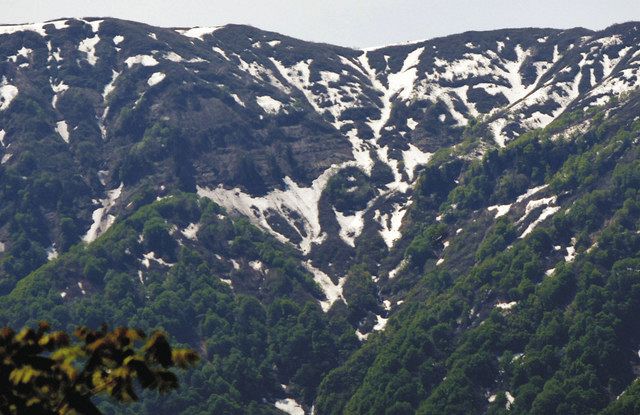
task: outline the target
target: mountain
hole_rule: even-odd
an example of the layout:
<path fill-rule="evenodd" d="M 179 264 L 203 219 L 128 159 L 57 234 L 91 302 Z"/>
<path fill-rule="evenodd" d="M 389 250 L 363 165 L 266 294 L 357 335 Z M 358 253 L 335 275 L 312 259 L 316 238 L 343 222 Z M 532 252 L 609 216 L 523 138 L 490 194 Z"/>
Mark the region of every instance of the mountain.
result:
<path fill-rule="evenodd" d="M 59 327 L 107 324 L 166 329 L 177 341 L 199 349 L 205 362 L 182 378 L 183 392 L 161 398 L 146 394 L 130 413 L 332 413 L 406 414 L 533 413 L 546 414 L 633 413 L 640 403 L 636 378 L 640 366 L 637 292 L 640 288 L 638 166 L 640 23 L 625 23 L 602 30 L 511 29 L 466 33 L 408 44 L 361 50 L 303 41 L 242 25 L 202 28 L 162 28 L 105 17 L 0 27 L 0 324 L 21 325 L 44 319 Z M 102 402 L 106 413 L 122 411 Z"/>

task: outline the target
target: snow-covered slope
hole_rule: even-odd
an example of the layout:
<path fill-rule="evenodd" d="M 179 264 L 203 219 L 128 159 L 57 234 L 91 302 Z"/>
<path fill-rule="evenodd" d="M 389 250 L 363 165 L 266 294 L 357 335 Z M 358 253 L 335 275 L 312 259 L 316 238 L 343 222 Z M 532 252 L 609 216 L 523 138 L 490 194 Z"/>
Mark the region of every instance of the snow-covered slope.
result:
<path fill-rule="evenodd" d="M 640 57 L 638 24 L 630 23 L 595 32 L 584 30 L 523 29 L 468 33 L 409 44 L 362 50 L 306 42 L 245 26 L 169 29 L 113 19 L 68 20 L 0 27 L 0 128 L 3 132 L 2 163 L 17 163 L 26 132 L 16 121 L 30 103 L 37 103 L 45 115 L 37 133 L 65 143 L 61 151 L 71 153 L 89 190 L 77 216 L 78 236 L 93 240 L 106 226 L 96 226 L 94 201 L 109 200 L 109 224 L 131 203 L 131 197 L 144 182 L 160 196 L 174 188 L 197 192 L 244 216 L 284 241 L 290 242 L 337 281 L 362 240 L 375 237 L 390 250 L 402 236 L 402 225 L 411 200 L 418 169 L 440 148 L 461 143 L 465 126 L 484 121 L 490 134 L 483 146 L 502 146 L 528 130 L 543 127 L 568 110 L 584 110 L 636 89 L 639 83 Z M 340 172 L 356 168 L 363 176 L 357 180 L 352 174 L 339 186 Z M 117 199 L 109 193 L 123 182 L 124 189 Z M 90 142 L 92 162 L 83 161 Z M 335 248 L 330 256 L 321 248 L 328 244 Z"/>

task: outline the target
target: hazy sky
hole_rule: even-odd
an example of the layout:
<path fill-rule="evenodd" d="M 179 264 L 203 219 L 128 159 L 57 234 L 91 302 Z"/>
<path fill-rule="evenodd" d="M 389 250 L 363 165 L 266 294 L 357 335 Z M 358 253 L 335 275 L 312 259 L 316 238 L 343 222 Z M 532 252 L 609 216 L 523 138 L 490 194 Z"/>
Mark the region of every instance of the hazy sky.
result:
<path fill-rule="evenodd" d="M 161 26 L 208 26 L 229 23 L 242 23 L 304 39 L 350 46 L 366 47 L 427 38 L 471 30 L 530 26 L 566 28 L 580 26 L 598 30 L 614 23 L 640 19 L 640 0 L 181 0 L 0 0 L 2 23 L 20 23 L 46 20 L 61 17 L 110 16 L 145 22 Z"/>

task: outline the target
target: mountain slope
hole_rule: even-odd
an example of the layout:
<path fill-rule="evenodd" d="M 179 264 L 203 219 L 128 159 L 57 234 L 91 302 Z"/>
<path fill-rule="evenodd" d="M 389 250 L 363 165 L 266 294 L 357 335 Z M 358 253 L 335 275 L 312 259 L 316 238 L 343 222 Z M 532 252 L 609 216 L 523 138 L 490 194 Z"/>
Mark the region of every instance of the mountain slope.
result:
<path fill-rule="evenodd" d="M 635 173 L 640 55 L 636 22 L 613 26 L 605 30 L 510 29 L 468 33 L 414 43 L 362 51 L 303 41 L 245 26 L 169 29 L 114 19 L 69 19 L 39 24 L 0 27 L 0 292 L 4 306 L 0 322 L 16 325 L 46 318 L 59 325 L 112 323 L 165 328 L 180 341 L 200 347 L 207 363 L 187 378 L 188 395 L 154 405 L 148 399 L 132 411 L 266 413 L 298 405 L 325 413 L 498 413 L 504 409 L 526 413 L 590 413 L 604 408 L 630 385 L 637 358 L 614 362 L 617 372 L 604 370 L 616 353 L 625 354 L 639 335 L 621 292 L 636 289 L 632 278 L 615 274 L 636 265 Z M 596 325 L 616 339 L 606 355 L 581 361 L 588 369 L 571 365 L 577 352 L 591 350 L 578 324 L 597 317 Z M 553 354 L 527 374 L 507 354 Z M 608 314 L 584 304 L 598 290 Z M 557 331 L 553 350 L 542 350 L 547 329 Z M 560 397 L 576 403 L 574 408 L 552 403 Z M 573 398 L 578 389 L 588 398 Z"/>

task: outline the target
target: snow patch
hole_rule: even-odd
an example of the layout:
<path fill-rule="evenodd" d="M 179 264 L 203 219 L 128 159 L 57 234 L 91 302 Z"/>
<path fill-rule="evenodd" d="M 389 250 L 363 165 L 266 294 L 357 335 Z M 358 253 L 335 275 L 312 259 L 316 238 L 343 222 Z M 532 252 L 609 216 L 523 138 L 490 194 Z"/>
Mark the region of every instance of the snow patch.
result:
<path fill-rule="evenodd" d="M 34 51 L 33 50 L 29 48 L 23 46 L 17 51 L 16 55 L 9 56 L 6 61 L 10 61 L 16 63 L 17 61 L 18 56 L 21 56 L 28 59 L 30 54 Z"/>
<path fill-rule="evenodd" d="M 19 92 L 18 88 L 16 86 L 8 84 L 8 81 L 4 75 L 0 84 L 0 111 L 4 111 L 10 106 L 11 102 L 15 99 Z"/>
<path fill-rule="evenodd" d="M 135 65 L 138 64 L 149 67 L 158 65 L 159 62 L 152 56 L 148 55 L 137 55 L 127 58 L 125 61 L 126 65 L 130 68 Z"/>
<path fill-rule="evenodd" d="M 506 410 L 510 410 L 510 409 L 513 404 L 515 400 L 515 399 L 512 394 L 508 391 L 504 393 L 505 394 L 507 401 L 505 405 Z"/>
<path fill-rule="evenodd" d="M 387 324 L 388 320 L 388 318 L 383 318 L 382 316 L 378 315 L 376 315 L 377 321 L 373 328 L 374 331 L 383 331 L 385 328 Z"/>
<path fill-rule="evenodd" d="M 523 238 L 533 231 L 538 224 L 542 222 L 547 218 L 551 216 L 557 212 L 561 208 L 558 206 L 547 206 L 541 213 L 539 217 L 532 223 L 526 229 L 519 238 Z"/>
<path fill-rule="evenodd" d="M 194 223 L 190 223 L 186 228 L 181 231 L 182 234 L 188 239 L 193 240 L 197 240 L 197 233 L 200 227 L 200 224 Z"/>
<path fill-rule="evenodd" d="M 82 240 L 87 243 L 93 242 L 96 238 L 107 230 L 115 221 L 115 216 L 108 213 L 115 205 L 121 194 L 124 187 L 122 182 L 119 187 L 111 190 L 107 192 L 107 198 L 99 200 L 103 207 L 94 210 L 92 215 L 93 223 L 87 233 L 83 236 Z"/>
<path fill-rule="evenodd" d="M 577 241 L 575 237 L 571 239 L 571 241 L 572 245 L 567 247 L 566 249 L 567 255 L 564 256 L 565 261 L 569 263 L 574 261 L 576 256 L 576 252 L 575 245 Z"/>
<path fill-rule="evenodd" d="M 287 399 L 282 399 L 275 402 L 275 407 L 280 410 L 290 415 L 305 415 L 304 410 L 301 405 L 297 403 L 294 399 L 290 398 L 285 398 Z"/>
<path fill-rule="evenodd" d="M 374 219 L 380 224 L 381 228 L 380 233 L 388 248 L 392 248 L 396 241 L 401 238 L 402 235 L 400 231 L 403 219 L 407 211 L 408 205 L 404 205 L 399 203 L 394 203 L 392 212 L 383 214 L 379 211 L 375 211 Z"/>
<path fill-rule="evenodd" d="M 344 213 L 340 212 L 333 208 L 335 216 L 340 227 L 339 235 L 344 242 L 353 247 L 355 247 L 355 240 L 361 233 L 364 228 L 364 216 L 365 210 L 359 211 L 352 215 L 345 215 Z"/>
<path fill-rule="evenodd" d="M 405 168 L 405 170 L 411 182 L 414 180 L 415 168 L 421 165 L 426 165 L 430 159 L 432 155 L 431 153 L 422 152 L 422 151 L 412 144 L 408 144 L 410 150 L 404 150 L 402 151 Z"/>
<path fill-rule="evenodd" d="M 121 73 L 114 70 L 112 70 L 112 77 L 110 81 L 104 88 L 102 93 L 103 99 L 104 100 L 106 101 L 107 96 L 115 89 L 114 85 L 116 80 L 119 76 Z"/>
<path fill-rule="evenodd" d="M 51 87 L 54 93 L 54 95 L 52 99 L 52 107 L 57 110 L 57 107 L 58 95 L 68 90 L 69 86 L 64 83 L 64 81 L 60 81 L 59 83 L 54 85 L 51 81 Z"/>
<path fill-rule="evenodd" d="M 488 211 L 492 211 L 494 210 L 496 211 L 495 215 L 495 219 L 505 215 L 509 212 L 511 208 L 511 204 L 507 204 L 505 205 L 497 205 L 491 206 L 487 208 Z"/>
<path fill-rule="evenodd" d="M 338 284 L 334 284 L 330 277 L 325 273 L 319 269 L 313 266 L 310 260 L 303 263 L 303 264 L 308 271 L 314 276 L 314 280 L 320 287 L 325 294 L 326 300 L 320 301 L 321 308 L 324 312 L 328 312 L 334 302 L 340 299 L 341 300 L 346 303 L 342 293 L 343 287 L 347 277 L 340 278 Z"/>
<path fill-rule="evenodd" d="M 66 143 L 69 143 L 69 133 L 68 126 L 66 121 L 63 120 L 56 123 L 56 127 L 55 129 L 56 131 L 62 138 Z"/>
<path fill-rule="evenodd" d="M 161 258 L 157 258 L 154 253 L 155 252 L 151 251 L 143 255 L 143 259 L 139 261 L 148 269 L 151 265 L 151 261 L 153 261 L 163 266 L 170 267 L 174 266 L 175 264 L 166 262 Z"/>
<path fill-rule="evenodd" d="M 172 51 L 171 51 L 164 54 L 164 58 L 170 61 L 178 63 L 183 62 L 184 59 L 178 54 Z"/>
<path fill-rule="evenodd" d="M 499 303 L 494 306 L 502 310 L 510 310 L 517 305 L 517 302 L 515 301 L 511 301 L 513 302 L 505 303 Z"/>
<path fill-rule="evenodd" d="M 147 81 L 147 84 L 152 87 L 158 84 L 164 80 L 166 76 L 167 75 L 161 72 L 154 72 Z"/>
<path fill-rule="evenodd" d="M 51 246 L 46 249 L 47 259 L 49 261 L 53 260 L 57 258 L 58 258 L 59 254 L 55 247 L 55 244 L 52 244 Z"/>
<path fill-rule="evenodd" d="M 519 203 L 529 198 L 540 191 L 548 187 L 548 183 L 540 186 L 529 189 L 523 194 L 517 197 L 516 202 L 514 203 Z"/>
<path fill-rule="evenodd" d="M 217 30 L 223 26 L 215 26 L 213 27 L 197 27 L 189 29 L 177 29 L 176 31 L 182 35 L 187 37 L 194 38 L 201 40 L 204 40 L 204 36 L 213 34 Z"/>
<path fill-rule="evenodd" d="M 249 262 L 249 266 L 255 271 L 263 271 L 264 267 L 262 262 L 258 260 L 254 260 Z"/>
<path fill-rule="evenodd" d="M 87 62 L 93 66 L 97 63 L 98 57 L 96 56 L 96 52 L 95 48 L 100 39 L 99 35 L 95 35 L 95 36 L 91 38 L 87 38 L 81 41 L 78 47 L 79 52 L 84 52 L 87 56 Z"/>
<path fill-rule="evenodd" d="M 392 270 L 389 272 L 388 277 L 389 279 L 393 279 L 397 276 L 398 272 L 402 271 L 408 264 L 408 260 L 405 258 Z"/>
<path fill-rule="evenodd" d="M 222 56 L 225 60 L 229 61 L 230 60 L 224 50 L 218 47 L 213 47 L 212 50 Z"/>
<path fill-rule="evenodd" d="M 283 103 L 269 96 L 256 96 L 256 103 L 268 114 L 276 114 L 283 108 Z"/>
<path fill-rule="evenodd" d="M 234 100 L 237 103 L 243 107 L 246 107 L 245 103 L 244 103 L 238 95 L 234 93 L 230 94 L 230 95 Z"/>

